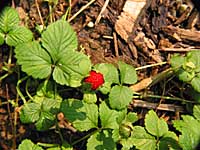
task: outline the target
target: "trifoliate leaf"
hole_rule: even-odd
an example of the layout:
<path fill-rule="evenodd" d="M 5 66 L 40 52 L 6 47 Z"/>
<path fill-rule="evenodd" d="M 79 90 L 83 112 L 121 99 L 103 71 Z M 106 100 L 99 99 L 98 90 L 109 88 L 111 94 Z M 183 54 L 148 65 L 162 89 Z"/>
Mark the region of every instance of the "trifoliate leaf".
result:
<path fill-rule="evenodd" d="M 78 44 L 77 40 L 76 35 L 69 23 L 65 21 L 61 20 L 60 20 L 51 24 L 47 27 L 46 31 L 43 32 L 42 37 L 42 44 L 44 48 L 48 51 L 52 58 L 54 63 L 56 63 L 61 57 L 62 59 L 64 54 L 65 55 L 67 51 L 73 51 L 77 49 Z M 64 59 L 67 61 L 69 60 L 67 59 L 74 55 L 72 55 L 69 57 Z"/>
<path fill-rule="evenodd" d="M 145 129 L 143 127 L 139 126 L 135 126 L 133 127 L 132 136 L 129 138 L 127 139 L 131 141 L 129 143 L 134 145 L 137 149 L 142 150 L 155 150 L 156 148 L 156 142 L 157 142 L 155 138 L 156 137 L 154 137 L 147 133 Z M 123 145 L 125 145 L 124 143 Z"/>
<path fill-rule="evenodd" d="M 168 149 L 173 150 L 181 150 L 181 149 L 178 143 L 178 138 L 176 134 L 174 132 L 168 131 L 167 133 L 163 135 L 159 141 L 158 146 L 160 150 L 170 150 Z"/>
<path fill-rule="evenodd" d="M 120 110 L 121 109 L 122 109 L 128 106 L 131 101 L 132 101 L 132 97 L 133 93 L 131 89 L 125 86 L 121 86 L 117 85 L 113 87 L 110 92 L 109 97 L 109 101 L 111 108 Z"/>
<path fill-rule="evenodd" d="M 168 126 L 167 124 L 163 119 L 159 118 L 158 117 L 156 113 L 152 110 L 151 109 L 148 113 L 147 115 L 146 113 L 145 120 L 145 127 L 149 133 L 157 137 L 161 137 L 168 132 Z"/>
<path fill-rule="evenodd" d="M 114 110 L 111 110 L 107 105 L 105 102 L 102 102 L 100 105 L 99 111 L 100 115 L 101 125 L 103 128 L 107 128 L 114 129 L 118 128 L 119 126 L 117 123 L 118 112 Z"/>
<path fill-rule="evenodd" d="M 193 109 L 193 114 L 195 118 L 199 121 L 200 121 L 200 105 L 195 105 Z"/>
<path fill-rule="evenodd" d="M 48 53 L 42 48 L 38 42 L 28 42 L 30 43 L 26 43 L 18 45 L 15 50 L 17 60 L 18 64 L 22 65 L 22 70 L 27 73 L 27 74 L 32 76 L 35 78 L 40 78 L 40 79 L 48 77 L 51 73 L 51 58 L 50 58 Z"/>
<path fill-rule="evenodd" d="M 18 46 L 16 45 L 21 44 L 32 40 L 33 36 L 32 32 L 27 28 L 25 27 L 18 26 L 16 27 L 9 31 L 9 32 L 6 36 L 6 43 L 10 46 Z"/>
<path fill-rule="evenodd" d="M 87 142 L 87 150 L 116 150 L 116 145 L 112 137 L 112 134 L 107 130 L 102 130 L 104 131 L 94 133 L 92 136 L 91 135 Z"/>
<path fill-rule="evenodd" d="M 69 85 L 73 87 L 76 87 L 81 85 L 81 82 L 84 77 L 88 74 L 91 69 L 91 63 L 88 57 L 85 55 L 81 53 L 75 51 L 67 50 L 58 61 L 56 65 L 55 66 L 53 73 L 53 77 L 56 82 L 62 85 Z"/>
<path fill-rule="evenodd" d="M 97 72 L 98 71 L 103 74 L 104 78 L 104 81 L 107 82 L 112 83 L 110 84 L 115 83 L 119 83 L 119 76 L 117 68 L 113 65 L 112 64 L 104 63 L 100 63 L 102 64 L 98 64 L 94 66 L 94 68 Z"/>
<path fill-rule="evenodd" d="M 137 82 L 137 76 L 135 68 L 130 65 L 127 64 L 123 62 L 119 61 L 118 63 L 120 72 L 120 78 L 121 84 L 133 84 Z"/>
<path fill-rule="evenodd" d="M 61 102 L 61 99 L 53 99 L 45 97 L 40 97 L 36 95 L 36 96 L 33 97 L 33 102 L 27 102 L 22 108 L 22 109 L 20 113 L 20 118 L 23 123 L 35 123 L 37 129 L 40 130 L 46 130 L 50 128 L 55 123 L 56 115 L 59 111 L 60 106 Z"/>
<path fill-rule="evenodd" d="M 53 79 L 58 83 L 62 85 L 66 85 L 74 87 L 80 86 L 83 78 L 88 75 L 91 68 L 91 62 L 87 56 L 80 52 L 74 51 L 77 47 L 77 40 L 74 32 L 66 21 L 57 21 L 48 26 L 46 31 L 42 35 L 42 46 L 36 42 L 32 42 L 24 44 L 20 44 L 15 50 L 18 63 L 22 66 L 22 70 L 35 78 L 41 78 L 39 79 L 47 78 L 52 72 L 53 76 Z"/>
<path fill-rule="evenodd" d="M 8 7 L 6 7 L 1 11 L 0 16 L 0 28 L 4 33 L 8 33 L 8 31 L 18 25 L 20 20 L 18 13 L 14 8 Z"/>
<path fill-rule="evenodd" d="M 200 122 L 193 117 L 188 115 L 183 115 L 182 118 L 184 120 L 177 120 L 173 121 L 173 124 L 176 129 L 182 133 L 182 135 L 180 137 L 179 142 L 183 150 L 192 150 L 196 148 L 199 143 L 200 135 L 199 129 L 200 123 Z"/>
<path fill-rule="evenodd" d="M 186 56 L 182 56 L 178 55 L 173 56 L 170 61 L 172 67 L 176 72 L 179 79 L 192 85 L 192 86 L 196 91 L 200 92 L 200 85 L 199 87 L 200 79 L 200 63 L 199 59 L 198 59 L 200 55 L 200 51 L 189 51 Z"/>
<path fill-rule="evenodd" d="M 35 144 L 30 140 L 29 139 L 25 139 L 25 141 L 24 139 L 20 145 L 19 144 L 18 150 L 43 150 L 43 148 Z"/>
<path fill-rule="evenodd" d="M 61 112 L 63 112 L 68 121 L 70 121 L 76 129 L 80 130 L 81 131 L 87 131 L 91 129 L 92 128 L 98 128 L 98 109 L 97 105 L 93 104 L 89 104 L 85 103 L 82 101 L 74 99 L 69 99 L 64 101 L 63 101 L 61 105 Z"/>

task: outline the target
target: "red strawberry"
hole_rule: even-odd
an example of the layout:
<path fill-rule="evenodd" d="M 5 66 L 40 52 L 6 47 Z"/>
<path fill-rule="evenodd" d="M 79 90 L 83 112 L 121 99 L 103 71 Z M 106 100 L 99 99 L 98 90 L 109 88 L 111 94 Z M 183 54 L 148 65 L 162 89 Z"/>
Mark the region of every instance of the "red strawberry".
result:
<path fill-rule="evenodd" d="M 87 83 L 90 83 L 92 87 L 91 86 L 92 90 L 95 90 L 99 87 L 104 83 L 104 79 L 103 74 L 99 73 L 97 73 L 97 72 L 92 70 L 91 72 L 90 70 L 90 75 L 87 77 L 86 77 L 84 81 Z"/>

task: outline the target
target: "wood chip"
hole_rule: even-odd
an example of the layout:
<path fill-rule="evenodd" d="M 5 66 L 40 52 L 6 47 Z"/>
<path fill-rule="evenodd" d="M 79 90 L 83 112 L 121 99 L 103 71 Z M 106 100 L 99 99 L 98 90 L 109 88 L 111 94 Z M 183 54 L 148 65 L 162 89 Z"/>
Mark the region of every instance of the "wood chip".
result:
<path fill-rule="evenodd" d="M 124 6 L 123 11 L 119 17 L 115 24 L 115 29 L 118 34 L 126 41 L 128 40 L 129 34 L 130 33 L 131 33 L 133 28 L 135 24 L 135 22 L 142 9 L 143 9 L 146 3 L 146 0 L 127 0 Z"/>
<path fill-rule="evenodd" d="M 178 27 L 170 26 L 165 26 L 167 27 L 163 27 L 162 30 L 168 35 L 174 38 L 179 41 L 186 40 L 187 40 L 199 43 L 200 41 L 200 31 L 194 31 L 186 29 L 183 29 Z"/>

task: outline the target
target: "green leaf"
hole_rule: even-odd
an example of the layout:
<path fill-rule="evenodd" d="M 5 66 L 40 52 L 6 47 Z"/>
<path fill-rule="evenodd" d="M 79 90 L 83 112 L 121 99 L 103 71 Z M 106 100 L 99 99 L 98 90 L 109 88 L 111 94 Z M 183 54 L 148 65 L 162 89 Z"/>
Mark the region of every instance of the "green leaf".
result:
<path fill-rule="evenodd" d="M 32 76 L 35 78 L 40 78 L 40 79 L 48 77 L 51 73 L 51 58 L 50 58 L 48 53 L 43 49 L 41 47 L 39 43 L 37 42 L 28 42 L 30 43 L 26 43 L 18 45 L 15 50 L 17 60 L 18 64 L 22 65 L 22 70 L 27 73 L 27 74 Z"/>
<path fill-rule="evenodd" d="M 94 68 L 97 72 L 98 71 L 103 74 L 105 82 L 114 83 L 118 83 L 119 85 L 119 76 L 117 68 L 112 64 L 104 63 L 100 63 L 102 64 L 98 64 L 94 66 Z"/>
<path fill-rule="evenodd" d="M 66 145 L 52 147 L 44 149 L 47 150 L 74 150 L 73 147 L 68 144 L 69 145 L 64 144 Z"/>
<path fill-rule="evenodd" d="M 125 122 L 135 123 L 138 119 L 138 117 L 136 113 L 130 112 L 129 112 L 126 117 L 125 120 Z"/>
<path fill-rule="evenodd" d="M 177 55 L 172 56 L 171 60 L 170 58 L 170 63 L 173 69 L 176 70 L 180 68 L 181 66 L 182 68 L 182 65 L 186 62 L 186 58 L 176 54 Z"/>
<path fill-rule="evenodd" d="M 9 32 L 6 37 L 6 43 L 10 46 L 18 46 L 16 45 L 21 44 L 32 40 L 33 39 L 33 35 L 31 31 L 25 27 L 18 26 L 16 27 L 9 31 Z"/>
<path fill-rule="evenodd" d="M 199 73 L 192 79 L 191 84 L 195 91 L 196 90 L 198 92 L 200 92 L 200 74 Z"/>
<path fill-rule="evenodd" d="M 156 142 L 157 142 L 154 137 L 147 133 L 145 129 L 143 127 L 139 126 L 134 126 L 133 128 L 132 135 L 129 139 L 136 148 L 140 150 L 155 150 L 156 148 Z"/>
<path fill-rule="evenodd" d="M 35 144 L 30 140 L 29 139 L 25 139 L 25 141 L 24 139 L 20 145 L 19 144 L 18 150 L 43 150 L 43 148 Z"/>
<path fill-rule="evenodd" d="M 179 143 L 181 146 L 183 150 L 196 150 L 197 146 L 199 142 L 199 138 L 198 140 L 198 142 L 196 138 L 198 137 L 195 136 L 194 138 L 194 133 L 190 133 L 189 129 L 188 131 L 186 131 L 185 130 L 181 133 L 183 134 L 179 136 Z"/>
<path fill-rule="evenodd" d="M 24 123 L 33 123 L 39 119 L 40 113 L 41 104 L 35 103 L 28 103 L 24 104 L 20 112 L 20 120 Z"/>
<path fill-rule="evenodd" d="M 42 131 L 47 130 L 55 124 L 55 119 L 56 119 L 55 115 L 47 111 L 43 111 L 41 110 L 39 119 L 38 119 L 36 123 L 35 123 L 37 130 Z"/>
<path fill-rule="evenodd" d="M 101 93 L 106 95 L 110 92 L 111 88 L 111 83 L 109 82 L 105 82 L 99 89 Z"/>
<path fill-rule="evenodd" d="M 122 138 L 126 138 L 130 137 L 132 129 L 132 127 L 130 127 L 130 126 L 125 124 L 121 124 L 119 127 L 119 134 Z"/>
<path fill-rule="evenodd" d="M 87 103 L 96 103 L 97 101 L 97 96 L 95 92 L 92 93 L 92 92 L 88 93 L 84 93 L 83 97 L 83 101 Z"/>
<path fill-rule="evenodd" d="M 195 118 L 199 121 L 200 121 L 200 105 L 195 105 L 193 109 L 193 114 Z"/>
<path fill-rule="evenodd" d="M 183 115 L 182 118 L 184 120 L 177 120 L 173 121 L 173 124 L 176 129 L 182 133 L 182 135 L 180 137 L 179 142 L 183 150 L 192 150 L 196 148 L 196 147 L 199 143 L 200 138 L 200 134 L 199 130 L 200 122 L 193 117 L 188 115 Z"/>
<path fill-rule="evenodd" d="M 19 24 L 20 19 L 17 11 L 14 9 L 10 7 L 6 7 L 1 11 L 0 16 L 0 29 L 5 33 L 6 33 L 12 29 Z"/>
<path fill-rule="evenodd" d="M 113 87 L 110 92 L 109 97 L 109 101 L 111 108 L 119 110 L 124 108 L 127 107 L 132 100 L 132 97 L 133 93 L 131 89 L 125 86 L 121 86 L 117 85 Z"/>
<path fill-rule="evenodd" d="M 42 44 L 44 48 L 48 51 L 52 58 L 55 64 L 60 58 L 63 58 L 63 54 L 64 56 L 67 51 L 73 51 L 77 49 L 78 44 L 77 40 L 76 35 L 69 23 L 65 21 L 61 20 L 60 20 L 51 24 L 47 27 L 46 31 L 43 32 L 42 37 Z M 69 57 L 64 59 L 67 61 L 72 55 Z"/>
<path fill-rule="evenodd" d="M 62 85 L 69 85 L 73 87 L 76 87 L 81 85 L 81 82 L 83 78 L 87 75 L 91 69 L 91 63 L 88 57 L 82 53 L 70 50 L 67 50 L 58 61 L 54 69 L 53 73 L 53 77 L 56 82 Z"/>
<path fill-rule="evenodd" d="M 192 85 L 192 86 L 196 91 L 200 92 L 200 85 L 199 87 L 200 81 L 200 60 L 198 59 L 200 55 L 200 52 L 198 51 L 191 51 L 190 53 L 189 51 L 185 57 L 179 55 L 175 55 L 175 56 L 171 58 L 170 62 L 172 67 L 176 72 L 179 79 Z"/>
<path fill-rule="evenodd" d="M 22 66 L 22 70 L 35 78 L 41 78 L 39 79 L 47 78 L 52 72 L 53 76 L 53 79 L 58 83 L 62 85 L 66 85 L 74 87 L 80 86 L 82 79 L 88 75 L 91 68 L 91 63 L 88 57 L 80 52 L 74 51 L 77 47 L 77 42 L 75 34 L 69 25 L 66 21 L 57 21 L 48 26 L 46 31 L 42 35 L 42 46 L 36 42 L 32 42 L 20 45 L 15 49 L 17 61 Z"/>
<path fill-rule="evenodd" d="M 4 42 L 4 39 L 5 35 L 3 33 L 2 34 L 0 30 L 0 44 L 1 46 Z"/>
<path fill-rule="evenodd" d="M 61 105 L 61 112 L 63 112 L 66 118 L 72 123 L 75 128 L 81 131 L 87 131 L 91 129 L 92 128 L 98 128 L 98 109 L 97 105 L 93 104 L 89 104 L 85 103 L 82 101 L 74 99 L 70 99 L 63 101 Z"/>
<path fill-rule="evenodd" d="M 188 88 L 187 92 L 191 99 L 198 103 L 200 103 L 200 93 L 198 92 L 192 88 Z"/>
<path fill-rule="evenodd" d="M 120 76 L 121 84 L 133 84 L 137 82 L 137 76 L 135 68 L 130 65 L 127 64 L 123 62 L 119 61 L 118 63 L 120 72 Z"/>
<path fill-rule="evenodd" d="M 194 68 L 197 68 L 195 67 L 200 66 L 200 62 L 199 58 L 200 54 L 199 50 L 195 50 L 195 51 L 188 52 L 187 55 L 187 62 L 192 62 L 194 64 Z"/>
<path fill-rule="evenodd" d="M 168 131 L 167 133 L 163 135 L 163 136 L 159 141 L 158 146 L 160 150 L 170 150 L 168 149 L 173 150 L 181 150 L 181 149 L 178 143 L 178 138 L 174 132 Z"/>
<path fill-rule="evenodd" d="M 195 72 L 188 72 L 181 68 L 180 67 L 179 71 L 177 71 L 178 76 L 179 80 L 186 82 L 190 82 L 195 76 Z"/>
<path fill-rule="evenodd" d="M 59 111 L 62 100 L 59 96 L 57 99 L 57 97 L 53 99 L 53 98 L 44 97 L 42 104 L 42 110 L 48 112 L 52 113 L 53 114 L 57 114 Z"/>
<path fill-rule="evenodd" d="M 46 80 L 40 84 L 37 89 L 36 95 L 39 97 L 45 97 L 55 99 L 62 100 L 62 99 L 59 94 L 55 91 L 56 86 L 57 86 L 55 82 L 48 80 Z"/>
<path fill-rule="evenodd" d="M 101 125 L 103 128 L 107 128 L 114 129 L 118 128 L 119 126 L 117 123 L 118 112 L 114 110 L 111 110 L 107 105 L 105 102 L 102 102 L 100 105 L 99 111 L 100 115 Z"/>
<path fill-rule="evenodd" d="M 102 130 L 104 131 L 94 133 L 92 136 L 91 135 L 87 142 L 87 150 L 116 150 L 116 145 L 112 137 L 112 134 L 107 130 Z"/>
<path fill-rule="evenodd" d="M 132 112 L 127 113 L 129 114 L 125 114 L 125 116 L 124 116 L 122 120 L 122 118 L 123 114 L 121 113 L 119 117 L 118 116 L 117 120 L 120 125 L 119 126 L 119 135 L 123 138 L 128 138 L 130 136 L 133 126 L 132 124 L 138 120 L 137 114 Z"/>
<path fill-rule="evenodd" d="M 45 97 L 40 97 L 36 95 L 36 96 L 33 97 L 33 102 L 28 102 L 23 106 L 21 111 L 20 114 L 20 118 L 23 123 L 35 123 L 37 129 L 40 130 L 46 130 L 48 129 L 55 124 L 56 115 L 59 111 L 60 106 L 61 102 L 61 99 L 53 99 Z"/>
<path fill-rule="evenodd" d="M 145 127 L 149 133 L 157 137 L 161 137 L 168 132 L 168 126 L 166 122 L 161 118 L 158 118 L 157 114 L 152 110 L 151 109 L 148 113 L 147 115 L 146 113 L 145 120 Z"/>

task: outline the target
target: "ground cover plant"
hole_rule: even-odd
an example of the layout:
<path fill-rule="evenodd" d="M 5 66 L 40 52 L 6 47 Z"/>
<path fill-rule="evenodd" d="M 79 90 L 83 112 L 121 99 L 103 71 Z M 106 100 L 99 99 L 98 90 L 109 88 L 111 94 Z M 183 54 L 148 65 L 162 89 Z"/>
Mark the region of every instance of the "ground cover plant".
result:
<path fill-rule="evenodd" d="M 199 128 L 200 124 L 200 109 L 199 100 L 200 84 L 199 67 L 200 63 L 198 57 L 200 53 L 198 50 L 191 51 L 184 55 L 173 55 L 169 62 L 165 62 L 170 66 L 166 72 L 158 74 L 154 77 L 153 81 L 158 82 L 165 78 L 169 78 L 175 75 L 180 82 L 189 87 L 193 101 L 186 100 L 182 98 L 170 97 L 154 95 L 144 92 L 141 93 L 133 90 L 131 86 L 137 84 L 139 79 L 137 72 L 142 67 L 136 68 L 120 60 L 116 64 L 108 63 L 101 63 L 93 64 L 90 57 L 83 52 L 79 50 L 77 34 L 64 17 L 47 24 L 39 34 L 39 38 L 34 37 L 32 31 L 26 27 L 19 26 L 19 17 L 17 12 L 12 7 L 5 7 L 0 14 L 0 44 L 8 46 L 9 56 L 7 61 L 3 65 L 4 74 L 1 78 L 2 82 L 11 76 L 17 76 L 16 92 L 18 96 L 16 100 L 10 100 L 9 102 L 13 108 L 17 108 L 16 113 L 19 113 L 19 119 L 22 124 L 30 124 L 34 126 L 36 132 L 40 132 L 49 131 L 53 128 L 57 133 L 56 139 L 60 142 L 54 143 L 34 142 L 28 136 L 20 141 L 16 148 L 20 150 L 40 150 L 44 149 L 53 150 L 71 150 L 76 149 L 79 144 L 85 142 L 84 149 L 93 150 L 113 150 L 117 149 L 128 150 L 132 149 L 147 150 L 182 150 L 194 150 L 199 146 L 200 136 Z M 157 115 L 156 110 L 148 110 L 143 118 L 143 124 L 139 124 L 140 116 L 129 108 L 134 99 L 147 97 L 156 98 L 165 98 L 170 100 L 179 102 L 186 106 L 192 112 L 189 114 L 183 114 L 180 119 L 171 120 L 171 125 L 163 118 Z M 68 140 L 59 124 L 63 120 L 67 122 L 70 132 L 83 133 L 81 137 Z M 78 97 L 74 97 L 69 94 L 65 97 L 64 93 L 75 91 L 79 94 Z M 16 58 L 16 65 L 12 66 L 12 57 Z M 145 68 L 150 66 L 141 66 Z M 54 1 L 48 3 L 55 3 Z"/>

